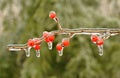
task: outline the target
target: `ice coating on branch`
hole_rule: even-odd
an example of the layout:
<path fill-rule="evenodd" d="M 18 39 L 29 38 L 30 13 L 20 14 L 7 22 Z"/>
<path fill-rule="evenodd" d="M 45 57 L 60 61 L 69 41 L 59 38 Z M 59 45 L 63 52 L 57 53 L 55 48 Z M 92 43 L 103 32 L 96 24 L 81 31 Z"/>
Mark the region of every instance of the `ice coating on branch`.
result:
<path fill-rule="evenodd" d="M 11 48 L 9 48 L 9 51 L 21 51 L 21 49 Z"/>

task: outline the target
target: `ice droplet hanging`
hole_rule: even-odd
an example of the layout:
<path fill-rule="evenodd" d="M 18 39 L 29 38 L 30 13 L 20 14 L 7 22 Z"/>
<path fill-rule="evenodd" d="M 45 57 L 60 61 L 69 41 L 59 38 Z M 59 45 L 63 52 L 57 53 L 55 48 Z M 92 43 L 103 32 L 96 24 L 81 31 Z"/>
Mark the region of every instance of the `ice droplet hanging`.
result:
<path fill-rule="evenodd" d="M 63 48 L 60 50 L 58 50 L 58 55 L 61 56 L 63 55 Z"/>
<path fill-rule="evenodd" d="M 63 50 L 64 48 L 61 43 L 58 43 L 56 46 L 57 52 L 58 50 L 58 55 L 61 56 L 63 55 Z"/>
<path fill-rule="evenodd" d="M 46 43 L 48 44 L 49 51 L 50 50 L 52 50 L 52 47 L 53 43 L 51 42 Z"/>
<path fill-rule="evenodd" d="M 40 50 L 36 50 L 36 57 L 40 57 Z"/>
<path fill-rule="evenodd" d="M 26 53 L 26 57 L 30 57 L 30 51 L 31 47 L 26 48 L 28 49 L 24 49 L 25 53 Z"/>

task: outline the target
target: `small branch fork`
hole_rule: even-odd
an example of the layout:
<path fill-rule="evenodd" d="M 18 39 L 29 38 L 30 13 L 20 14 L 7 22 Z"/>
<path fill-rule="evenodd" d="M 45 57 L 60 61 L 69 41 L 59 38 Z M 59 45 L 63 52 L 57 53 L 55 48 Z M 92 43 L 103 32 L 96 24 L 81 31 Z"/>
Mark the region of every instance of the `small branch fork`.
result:
<path fill-rule="evenodd" d="M 51 31 L 51 33 L 53 33 L 55 35 L 62 34 L 60 35 L 65 34 L 66 34 L 70 37 L 68 38 L 71 38 L 75 35 L 82 35 L 80 34 L 87 35 L 94 35 L 92 34 L 97 35 L 102 36 L 102 37 L 104 40 L 109 38 L 111 36 L 119 35 L 120 33 L 120 28 L 82 28 L 74 29 L 62 28 L 61 24 L 60 24 L 59 20 L 56 16 L 52 19 L 57 23 L 58 27 L 58 30 Z M 25 44 L 8 44 L 7 47 L 9 51 L 19 51 L 24 50 L 28 48 L 27 43 Z M 41 41 L 45 39 L 42 37 L 39 38 L 36 39 L 39 39 Z M 50 15 L 49 13 L 49 16 L 51 19 Z M 51 11 L 50 13 L 52 13 Z"/>

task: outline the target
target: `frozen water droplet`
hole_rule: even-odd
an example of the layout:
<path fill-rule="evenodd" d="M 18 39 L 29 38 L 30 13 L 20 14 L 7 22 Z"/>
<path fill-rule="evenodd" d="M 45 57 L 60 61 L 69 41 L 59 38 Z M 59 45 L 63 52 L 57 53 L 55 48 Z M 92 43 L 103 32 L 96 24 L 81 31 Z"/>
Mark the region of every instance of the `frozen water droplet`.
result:
<path fill-rule="evenodd" d="M 58 51 L 60 57 L 61 56 L 63 55 L 63 47 L 62 50 Z"/>
<path fill-rule="evenodd" d="M 103 55 L 103 45 L 99 45 L 98 48 L 100 57 L 101 56 Z"/>
<path fill-rule="evenodd" d="M 40 57 L 40 50 L 36 50 L 36 57 Z"/>
<path fill-rule="evenodd" d="M 52 50 L 52 45 L 53 43 L 52 42 L 48 42 L 48 46 L 49 50 Z"/>
<path fill-rule="evenodd" d="M 28 49 L 24 49 L 26 54 L 26 57 L 30 57 L 30 51 L 31 47 L 26 48 Z"/>
<path fill-rule="evenodd" d="M 63 51 L 58 51 L 60 57 L 61 56 L 63 55 Z"/>

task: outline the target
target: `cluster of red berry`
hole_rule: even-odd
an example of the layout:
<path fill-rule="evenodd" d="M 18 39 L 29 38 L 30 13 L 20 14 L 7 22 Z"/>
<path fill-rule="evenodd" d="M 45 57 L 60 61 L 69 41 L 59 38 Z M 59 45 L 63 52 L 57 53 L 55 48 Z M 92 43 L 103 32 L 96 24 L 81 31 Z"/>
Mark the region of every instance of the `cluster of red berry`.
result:
<path fill-rule="evenodd" d="M 56 50 L 57 49 L 60 56 L 62 56 L 64 47 L 65 47 L 69 46 L 70 42 L 69 43 L 69 38 L 64 38 L 62 41 L 62 43 L 58 43 L 56 46 Z M 49 14 L 49 16 L 52 20 L 53 18 L 57 23 L 57 16 L 55 12 L 53 11 L 52 10 Z"/>
<path fill-rule="evenodd" d="M 40 49 L 40 45 L 41 41 L 39 38 L 35 38 L 33 39 L 29 39 L 27 43 L 28 47 L 32 47 L 31 48 L 33 47 L 35 50 L 39 50 Z"/>
<path fill-rule="evenodd" d="M 55 38 L 54 34 L 50 32 L 44 31 L 43 34 L 42 39 L 39 38 L 29 39 L 27 43 L 28 49 L 29 50 L 25 50 L 26 52 L 26 56 L 28 56 L 29 58 L 30 54 L 30 49 L 33 48 L 36 50 L 36 56 L 39 57 L 40 57 L 40 52 L 41 42 L 44 41 L 48 43 L 49 49 L 52 49 L 52 44 Z M 57 16 L 56 18 L 56 13 L 53 11 L 52 10 L 49 14 L 49 16 L 50 18 L 55 20 L 56 22 L 57 20 L 56 21 Z"/>
<path fill-rule="evenodd" d="M 27 44 L 29 48 L 33 48 L 37 51 L 40 50 L 40 45 L 42 41 L 48 42 L 47 43 L 49 48 L 50 47 L 49 49 L 51 50 L 52 48 L 52 44 L 55 38 L 55 35 L 54 34 L 50 32 L 44 31 L 43 34 L 42 38 L 44 39 L 42 40 L 38 39 L 40 38 L 29 39 L 27 43 Z M 63 40 L 62 38 L 62 43 L 57 44 L 56 47 L 56 48 L 60 55 L 61 57 L 63 50 L 63 48 L 69 46 L 70 43 L 69 38 L 64 38 Z"/>
<path fill-rule="evenodd" d="M 33 48 L 36 50 L 36 56 L 39 57 L 40 57 L 40 48 L 41 40 L 39 38 L 35 38 L 33 39 L 29 39 L 27 43 L 28 49 L 26 50 L 25 48 L 26 54 L 26 56 L 29 57 L 30 55 L 30 49 Z"/>
<path fill-rule="evenodd" d="M 55 38 L 55 35 L 54 34 L 50 32 L 44 31 L 43 34 L 43 38 L 46 43 L 47 41 L 48 46 L 51 51 L 52 48 L 52 44 Z"/>
<path fill-rule="evenodd" d="M 43 35 L 40 40 L 40 38 L 29 39 L 27 43 L 27 45 L 29 49 L 34 48 L 36 51 L 36 56 L 39 57 L 40 57 L 40 50 L 41 42 L 44 41 L 48 44 L 48 47 L 51 51 L 53 42 L 55 39 L 55 34 L 51 32 L 45 31 L 44 30 Z M 63 38 L 61 43 L 58 43 L 56 46 L 56 48 L 60 57 L 61 56 L 63 55 L 63 51 L 64 47 L 66 47 L 70 45 L 70 38 Z M 101 53 L 102 51 L 102 46 L 104 43 L 104 41 L 102 37 L 97 35 L 91 35 L 91 41 L 97 45 L 100 50 Z M 49 14 L 49 17 L 58 23 L 59 23 L 55 12 L 53 11 L 52 10 Z M 101 54 L 102 56 L 102 53 Z"/>
<path fill-rule="evenodd" d="M 27 45 L 29 49 L 34 48 L 36 50 L 37 54 L 41 54 L 37 52 L 41 51 L 40 50 L 41 42 L 43 41 L 47 42 L 50 47 L 48 48 L 51 49 L 52 49 L 52 44 L 55 38 L 54 34 L 50 32 L 44 31 L 43 34 L 42 39 L 38 38 L 30 39 L 28 40 Z M 39 57 L 40 57 L 40 55 L 36 56 Z"/>
<path fill-rule="evenodd" d="M 91 41 L 94 43 L 99 46 L 104 44 L 104 42 L 103 38 L 102 38 L 99 36 L 95 35 L 91 35 Z"/>
<path fill-rule="evenodd" d="M 59 56 L 62 56 L 63 55 L 63 51 L 64 47 L 66 47 L 70 45 L 70 42 L 69 38 L 65 38 L 61 40 L 63 41 L 62 42 L 57 44 L 56 47 L 57 50 L 59 54 Z"/>
<path fill-rule="evenodd" d="M 43 37 L 45 41 L 45 42 L 50 43 L 48 42 L 53 42 L 55 38 L 54 34 L 50 32 L 44 31 L 43 33 Z"/>
<path fill-rule="evenodd" d="M 91 41 L 94 43 L 98 46 L 99 54 L 101 57 L 103 54 L 103 50 L 104 38 L 103 40 L 102 36 L 95 35 L 91 35 Z"/>
<path fill-rule="evenodd" d="M 91 41 L 95 44 L 97 45 L 99 51 L 99 55 L 102 56 L 103 54 L 103 48 L 104 40 L 108 39 L 111 36 L 119 34 L 118 30 L 119 31 L 120 30 L 113 29 L 109 29 L 105 28 L 101 29 L 97 28 L 99 29 L 94 29 L 94 28 L 89 30 L 89 29 L 88 27 L 86 31 L 86 27 L 85 29 L 76 30 L 78 29 L 70 29 L 62 28 L 61 24 L 60 23 L 58 18 L 57 17 L 57 13 L 56 15 L 55 11 L 50 11 L 49 16 L 52 19 L 57 23 L 59 31 L 58 29 L 58 31 L 54 31 L 50 32 L 46 31 L 43 32 L 43 36 L 39 38 L 37 38 L 29 39 L 27 43 L 27 48 L 25 43 L 24 48 L 22 45 L 22 48 L 19 44 L 18 46 L 16 45 L 18 47 L 13 47 L 13 45 L 9 45 L 10 48 L 8 49 L 11 51 L 18 51 L 25 50 L 27 58 L 28 57 L 30 56 L 30 49 L 33 48 L 36 50 L 36 56 L 39 57 L 40 57 L 40 54 L 41 44 L 44 40 L 48 45 L 48 47 L 51 51 L 53 42 L 55 39 L 55 35 L 58 34 L 66 34 L 70 36 L 67 38 L 63 38 L 61 42 L 56 45 L 56 49 L 58 52 L 59 56 L 62 56 L 63 54 L 63 49 L 68 46 L 70 45 L 70 40 L 74 35 L 79 34 L 87 34 L 91 35 Z M 98 30 L 97 32 L 95 31 Z M 91 34 L 92 32 L 92 36 Z"/>

